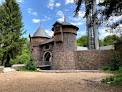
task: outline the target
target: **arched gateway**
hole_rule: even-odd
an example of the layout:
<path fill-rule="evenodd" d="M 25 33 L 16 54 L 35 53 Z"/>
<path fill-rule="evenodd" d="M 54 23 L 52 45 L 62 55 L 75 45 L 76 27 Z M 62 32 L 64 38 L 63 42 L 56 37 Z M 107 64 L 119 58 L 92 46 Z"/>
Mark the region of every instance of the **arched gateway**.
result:
<path fill-rule="evenodd" d="M 52 53 L 50 51 L 46 51 L 43 55 L 43 64 L 46 65 L 52 65 Z"/>

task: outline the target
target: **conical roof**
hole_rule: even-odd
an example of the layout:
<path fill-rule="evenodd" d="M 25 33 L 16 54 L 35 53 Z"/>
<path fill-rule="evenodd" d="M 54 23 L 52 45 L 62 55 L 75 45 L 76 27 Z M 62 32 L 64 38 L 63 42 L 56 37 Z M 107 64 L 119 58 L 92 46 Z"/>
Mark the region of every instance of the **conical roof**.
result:
<path fill-rule="evenodd" d="M 34 34 L 33 37 L 43 37 L 50 38 L 43 28 L 42 27 L 41 25 Z"/>

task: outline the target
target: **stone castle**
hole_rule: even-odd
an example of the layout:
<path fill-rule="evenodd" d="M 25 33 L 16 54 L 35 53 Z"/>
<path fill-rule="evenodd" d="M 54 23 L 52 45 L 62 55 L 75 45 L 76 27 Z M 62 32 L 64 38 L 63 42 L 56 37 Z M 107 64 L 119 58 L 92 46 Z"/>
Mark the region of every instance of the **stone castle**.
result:
<path fill-rule="evenodd" d="M 33 35 L 31 32 L 29 36 L 30 40 L 30 48 L 35 59 L 36 59 L 37 65 L 39 67 L 43 69 L 47 68 L 48 66 L 48 69 L 59 70 L 72 70 L 87 69 L 85 70 L 92 69 L 98 69 L 103 65 L 110 63 L 110 56 L 113 54 L 109 51 L 104 51 L 96 50 L 88 51 L 90 50 L 84 51 L 78 51 L 77 48 L 77 43 L 76 38 L 77 32 L 79 29 L 78 27 L 72 24 L 67 22 L 65 18 L 64 17 L 64 22 L 60 23 L 59 22 L 55 22 L 53 25 L 52 31 L 54 32 L 54 36 L 51 38 L 49 37 L 41 25 Z"/>

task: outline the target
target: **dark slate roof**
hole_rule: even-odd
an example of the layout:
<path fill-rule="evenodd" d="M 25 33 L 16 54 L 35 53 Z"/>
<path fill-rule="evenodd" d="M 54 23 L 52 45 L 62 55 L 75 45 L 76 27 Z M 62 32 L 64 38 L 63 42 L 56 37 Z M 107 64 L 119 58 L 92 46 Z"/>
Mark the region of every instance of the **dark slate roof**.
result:
<path fill-rule="evenodd" d="M 49 43 L 54 42 L 54 38 L 50 38 L 52 39 L 49 39 L 39 44 L 42 45 Z"/>
<path fill-rule="evenodd" d="M 50 38 L 42 27 L 41 25 L 34 34 L 33 37 L 43 37 Z"/>
<path fill-rule="evenodd" d="M 74 25 L 68 22 L 63 22 L 60 24 L 65 25 L 70 25 L 74 26 Z"/>
<path fill-rule="evenodd" d="M 61 23 L 56 21 L 53 26 L 56 26 L 54 25 L 59 24 L 63 26 L 71 26 L 77 29 L 78 30 L 80 29 L 76 26 L 70 23 L 65 21 Z"/>

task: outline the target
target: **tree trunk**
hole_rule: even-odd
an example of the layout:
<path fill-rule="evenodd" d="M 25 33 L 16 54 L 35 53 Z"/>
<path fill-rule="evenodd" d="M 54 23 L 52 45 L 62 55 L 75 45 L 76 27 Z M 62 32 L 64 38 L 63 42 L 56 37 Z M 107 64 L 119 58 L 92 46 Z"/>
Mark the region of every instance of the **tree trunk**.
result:
<path fill-rule="evenodd" d="M 99 41 L 98 32 L 98 28 L 97 17 L 97 13 L 96 4 L 96 0 L 93 0 L 93 5 L 92 14 L 93 18 L 92 16 L 93 20 L 93 25 L 94 39 L 94 49 L 97 49 L 98 51 L 99 47 Z"/>
<path fill-rule="evenodd" d="M 2 64 L 5 68 L 5 61 L 6 61 L 4 57 L 3 58 Z"/>

